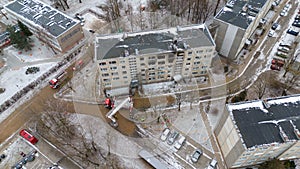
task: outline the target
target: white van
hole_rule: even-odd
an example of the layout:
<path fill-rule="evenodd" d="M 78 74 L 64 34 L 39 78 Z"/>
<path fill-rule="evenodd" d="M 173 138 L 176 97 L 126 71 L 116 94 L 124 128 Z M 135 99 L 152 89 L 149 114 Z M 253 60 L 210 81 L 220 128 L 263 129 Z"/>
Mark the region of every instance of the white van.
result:
<path fill-rule="evenodd" d="M 186 139 L 184 136 L 180 136 L 182 137 L 175 143 L 174 147 L 178 150 L 181 148 Z"/>

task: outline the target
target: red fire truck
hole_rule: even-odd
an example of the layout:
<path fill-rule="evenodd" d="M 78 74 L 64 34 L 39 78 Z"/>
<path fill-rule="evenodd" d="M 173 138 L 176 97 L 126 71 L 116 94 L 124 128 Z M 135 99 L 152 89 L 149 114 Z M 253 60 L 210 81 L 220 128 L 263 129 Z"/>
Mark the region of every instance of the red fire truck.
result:
<path fill-rule="evenodd" d="M 114 101 L 110 98 L 106 98 L 104 102 L 106 108 L 110 109 L 114 108 Z"/>
<path fill-rule="evenodd" d="M 54 89 L 58 88 L 61 83 L 67 78 L 67 73 L 68 72 L 64 71 L 62 72 L 56 76 L 56 77 L 49 81 L 50 87 Z"/>

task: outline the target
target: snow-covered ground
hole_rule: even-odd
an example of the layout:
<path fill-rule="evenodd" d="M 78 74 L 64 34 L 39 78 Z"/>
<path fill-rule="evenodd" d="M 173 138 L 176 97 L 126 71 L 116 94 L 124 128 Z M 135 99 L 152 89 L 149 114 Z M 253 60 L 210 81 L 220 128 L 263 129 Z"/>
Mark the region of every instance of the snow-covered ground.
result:
<path fill-rule="evenodd" d="M 53 62 L 51 62 L 49 63 L 40 64 L 29 66 L 32 67 L 32 66 L 39 67 L 40 69 L 40 71 L 34 74 L 27 74 L 26 76 L 25 72 L 28 66 L 20 68 L 16 70 L 11 70 L 13 69 L 4 72 L 0 77 L 0 86 L 4 88 L 5 88 L 5 92 L 1 94 L 0 95 L 0 104 L 3 104 L 6 100 L 10 98 L 20 90 L 25 87 L 32 82 L 38 77 L 40 76 L 47 71 L 53 66 L 57 63 Z"/>

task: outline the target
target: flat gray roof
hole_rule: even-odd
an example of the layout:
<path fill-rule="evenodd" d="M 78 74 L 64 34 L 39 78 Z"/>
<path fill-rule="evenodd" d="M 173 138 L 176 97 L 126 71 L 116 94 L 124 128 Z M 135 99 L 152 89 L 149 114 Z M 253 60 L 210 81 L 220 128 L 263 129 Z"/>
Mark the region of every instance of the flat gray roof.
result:
<path fill-rule="evenodd" d="M 244 102 L 232 104 L 228 104 L 227 107 L 231 113 L 233 117 L 238 130 L 239 130 L 243 140 L 247 148 L 253 147 L 253 146 L 266 144 L 277 143 L 282 143 L 289 140 L 299 140 L 300 136 L 300 95 L 290 95 L 292 96 L 281 97 L 272 99 L 268 99 L 264 101 L 257 100 L 255 101 Z M 282 137 L 286 135 L 286 140 Z"/>
<path fill-rule="evenodd" d="M 135 55 L 157 53 L 163 53 L 174 52 L 174 48 L 171 46 L 175 41 L 177 50 L 184 50 L 189 48 L 193 48 L 205 46 L 215 46 L 214 42 L 210 35 L 210 34 L 205 25 L 195 25 L 193 26 L 172 28 L 154 31 L 142 32 L 117 34 L 113 35 L 100 36 L 96 37 L 97 60 L 119 57 L 125 57 L 131 55 Z"/>
<path fill-rule="evenodd" d="M 34 24 L 38 25 L 42 27 L 48 32 L 54 36 L 57 37 L 67 30 L 69 29 L 77 23 L 79 22 L 72 18 L 71 18 L 59 11 L 41 2 L 33 0 L 16 0 L 12 2 L 5 5 L 4 8 L 11 11 L 15 13 L 21 17 L 23 17 L 33 24 L 34 26 Z"/>
<path fill-rule="evenodd" d="M 227 3 L 215 17 L 215 18 L 239 27 L 245 29 L 248 27 L 248 26 L 256 16 L 267 1 L 268 0 L 246 0 L 248 1 L 242 0 L 229 0 Z"/>

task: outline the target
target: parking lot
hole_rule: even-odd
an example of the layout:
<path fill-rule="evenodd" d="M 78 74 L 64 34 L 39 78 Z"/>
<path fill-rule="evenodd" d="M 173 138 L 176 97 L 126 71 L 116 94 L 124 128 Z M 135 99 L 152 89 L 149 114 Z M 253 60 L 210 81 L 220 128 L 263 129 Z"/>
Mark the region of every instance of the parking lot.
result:
<path fill-rule="evenodd" d="M 162 131 L 162 132 L 158 139 L 160 140 L 160 146 L 162 146 L 169 150 L 175 157 L 177 161 L 179 161 L 186 169 L 190 168 L 191 169 L 206 168 L 212 159 L 213 154 L 200 145 L 196 143 L 190 138 L 186 138 L 181 134 L 179 133 L 173 140 L 172 137 L 174 136 L 173 132 L 179 132 L 173 129 L 172 129 L 168 132 L 166 132 Z M 202 153 L 198 156 L 195 153 L 196 150 L 198 150 Z M 183 140 L 182 138 L 185 138 L 183 143 L 182 144 L 178 143 Z M 196 158 L 194 157 L 198 157 L 200 158 Z M 182 146 L 177 146 L 180 145 Z M 193 159 L 193 155 L 194 159 Z"/>
<path fill-rule="evenodd" d="M 1 158 L 0 167 L 1 168 L 20 168 L 23 166 L 27 168 L 47 168 L 52 165 L 50 161 L 38 151 L 38 149 L 33 145 L 20 136 L 19 133 L 15 133 L 15 134 L 3 143 L 1 145 L 0 150 L 0 154 L 4 154 L 6 158 Z"/>

